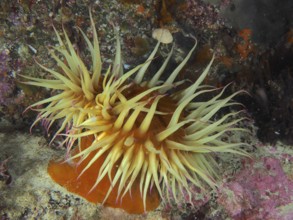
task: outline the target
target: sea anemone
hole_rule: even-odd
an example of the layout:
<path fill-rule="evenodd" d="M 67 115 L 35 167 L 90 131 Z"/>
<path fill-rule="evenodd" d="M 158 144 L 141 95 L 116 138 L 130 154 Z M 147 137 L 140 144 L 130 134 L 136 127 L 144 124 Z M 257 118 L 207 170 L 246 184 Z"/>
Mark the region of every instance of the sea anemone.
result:
<path fill-rule="evenodd" d="M 246 155 L 244 151 L 239 148 L 244 143 L 227 143 L 220 139 L 228 131 L 246 130 L 236 126 L 243 118 L 239 112 L 229 112 L 215 120 L 216 113 L 221 109 L 238 104 L 230 100 L 242 91 L 237 92 L 227 97 L 222 98 L 225 88 L 218 89 L 202 84 L 212 65 L 214 57 L 196 81 L 183 89 L 175 89 L 180 85 L 188 83 L 184 81 L 174 81 L 196 48 L 196 43 L 175 70 L 163 81 L 159 81 L 172 55 L 174 46 L 157 72 L 148 81 L 146 72 L 153 60 L 160 45 L 159 40 L 147 61 L 123 74 L 120 43 L 117 32 L 116 43 L 116 55 L 113 64 L 102 74 L 102 65 L 97 34 L 93 20 L 90 13 L 91 26 L 93 33 L 92 43 L 84 32 L 80 29 L 92 59 L 92 65 L 89 69 L 77 53 L 69 39 L 67 33 L 63 30 L 63 37 L 54 29 L 60 45 L 49 50 L 51 55 L 60 67 L 60 71 L 53 70 L 39 64 L 41 68 L 48 72 L 53 79 L 44 79 L 26 76 L 21 76 L 28 80 L 26 84 L 48 88 L 58 91 L 55 95 L 29 106 L 40 113 L 33 125 L 42 120 L 48 130 L 55 121 L 60 121 L 61 125 L 55 135 L 64 135 L 68 153 L 63 163 L 51 161 L 48 170 L 53 179 L 71 191 L 82 195 L 91 201 L 102 202 L 111 206 L 110 197 L 114 194 L 114 203 L 130 212 L 138 213 L 156 208 L 160 198 L 164 199 L 171 196 L 175 198 L 183 190 L 190 194 L 189 186 L 193 184 L 200 188 L 204 189 L 206 184 L 211 187 L 215 187 L 217 174 L 214 168 L 217 164 L 213 158 L 214 152 L 234 153 Z M 140 203 L 136 198 L 141 198 L 141 208 L 126 208 L 131 203 Z M 202 97 L 220 91 L 207 101 L 202 101 Z M 121 206 L 129 195 L 129 203 Z M 156 198 L 148 204 L 149 198 Z M 36 108 L 45 104 L 45 108 Z M 102 198 L 95 200 L 95 196 Z M 76 143 L 77 147 L 73 148 Z"/>

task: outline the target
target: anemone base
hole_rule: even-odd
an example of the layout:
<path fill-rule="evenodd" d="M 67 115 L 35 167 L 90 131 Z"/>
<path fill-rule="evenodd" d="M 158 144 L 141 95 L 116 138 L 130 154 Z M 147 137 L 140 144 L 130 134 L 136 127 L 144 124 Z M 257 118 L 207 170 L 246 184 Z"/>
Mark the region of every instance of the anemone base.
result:
<path fill-rule="evenodd" d="M 71 192 L 79 195 L 93 203 L 102 203 L 110 187 L 110 181 L 107 174 L 91 192 L 90 191 L 96 181 L 99 170 L 106 156 L 101 157 L 82 175 L 78 179 L 78 176 L 95 154 L 97 152 L 93 151 L 80 165 L 76 165 L 79 160 L 79 157 L 75 160 L 73 165 L 62 161 L 58 161 L 51 160 L 48 166 L 48 173 L 54 181 Z M 135 181 L 131 190 L 131 196 L 128 192 L 122 199 L 117 199 L 118 185 L 114 186 L 111 193 L 104 203 L 104 206 L 123 209 L 127 212 L 133 214 L 139 214 L 144 213 L 143 199 L 142 199 L 139 187 L 139 181 Z M 151 191 L 148 192 L 146 203 L 146 211 L 150 211 L 156 209 L 160 203 L 160 197 L 155 187 L 153 187 Z M 94 137 L 83 137 L 81 143 L 81 150 L 83 150 L 91 145 Z M 116 175 L 112 172 L 112 177 Z M 76 150 L 75 154 L 80 151 Z"/>

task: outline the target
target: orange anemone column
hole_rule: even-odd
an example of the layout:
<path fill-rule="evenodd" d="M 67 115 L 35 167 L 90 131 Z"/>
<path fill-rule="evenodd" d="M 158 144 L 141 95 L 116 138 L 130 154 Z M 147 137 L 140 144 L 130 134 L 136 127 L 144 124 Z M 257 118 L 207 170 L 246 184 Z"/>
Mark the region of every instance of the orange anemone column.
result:
<path fill-rule="evenodd" d="M 80 165 L 76 166 L 80 158 L 75 159 L 72 164 L 63 161 L 59 162 L 51 160 L 48 166 L 48 172 L 52 179 L 72 193 L 75 193 L 94 203 L 102 203 L 107 192 L 110 187 L 110 180 L 106 175 L 93 191 L 89 192 L 95 183 L 101 166 L 107 155 L 102 156 L 97 160 L 94 163 L 85 173 L 78 178 L 79 175 L 93 157 L 97 151 L 93 151 Z M 106 206 L 123 209 L 129 213 L 136 214 L 144 213 L 143 200 L 139 188 L 139 181 L 136 179 L 131 189 L 131 196 L 128 192 L 122 199 L 122 202 L 120 198 L 117 199 L 118 185 L 120 184 L 116 184 L 104 204 Z M 151 193 L 149 189 L 146 201 L 146 211 L 151 211 L 158 207 L 160 203 L 160 197 L 155 187 L 153 187 Z M 87 137 L 83 137 L 81 141 L 81 151 L 89 147 L 94 139 L 93 135 Z M 78 153 L 80 151 L 76 150 L 74 154 Z M 112 176 L 114 176 L 115 172 L 112 172 Z"/>

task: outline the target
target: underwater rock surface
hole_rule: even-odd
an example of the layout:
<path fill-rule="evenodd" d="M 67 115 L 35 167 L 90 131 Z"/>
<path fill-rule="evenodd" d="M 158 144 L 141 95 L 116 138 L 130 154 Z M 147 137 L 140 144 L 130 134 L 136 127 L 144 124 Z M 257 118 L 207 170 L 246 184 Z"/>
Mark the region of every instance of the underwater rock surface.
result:
<path fill-rule="evenodd" d="M 3 175 L 0 171 L 0 215 L 2 219 L 94 219 L 210 219 L 255 219 L 259 218 L 284 220 L 291 219 L 293 215 L 292 211 L 293 181 L 292 173 L 293 165 L 293 153 L 292 146 L 285 146 L 279 143 L 274 146 L 263 145 L 254 138 L 250 140 L 257 148 L 254 152 L 253 159 L 244 159 L 240 160 L 224 155 L 222 159 L 228 161 L 221 165 L 224 178 L 217 192 L 212 192 L 207 198 L 200 194 L 194 194 L 193 204 L 188 203 L 188 198 L 179 198 L 178 203 L 162 204 L 156 211 L 140 215 L 130 215 L 120 209 L 106 208 L 88 202 L 82 198 L 65 190 L 60 186 L 53 182 L 47 173 L 47 164 L 51 157 L 59 157 L 65 153 L 61 150 L 57 151 L 49 148 L 44 138 L 24 133 L 0 133 L 0 149 L 1 155 L 0 165 L 6 156 L 10 157 L 6 165 L 7 170 L 12 179 L 8 185 L 4 180 Z"/>

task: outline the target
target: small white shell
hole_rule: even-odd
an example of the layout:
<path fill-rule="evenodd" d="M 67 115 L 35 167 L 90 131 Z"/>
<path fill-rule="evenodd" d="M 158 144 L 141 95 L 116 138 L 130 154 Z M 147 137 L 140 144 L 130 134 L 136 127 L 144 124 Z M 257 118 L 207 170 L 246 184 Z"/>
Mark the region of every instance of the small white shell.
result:
<path fill-rule="evenodd" d="M 157 28 L 159 29 L 155 29 L 152 34 L 152 37 L 160 42 L 165 44 L 169 44 L 169 43 L 173 42 L 173 38 L 172 35 L 169 30 L 165 29 Z"/>

